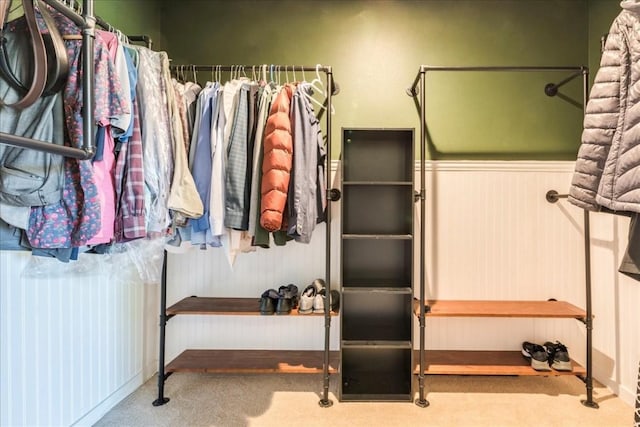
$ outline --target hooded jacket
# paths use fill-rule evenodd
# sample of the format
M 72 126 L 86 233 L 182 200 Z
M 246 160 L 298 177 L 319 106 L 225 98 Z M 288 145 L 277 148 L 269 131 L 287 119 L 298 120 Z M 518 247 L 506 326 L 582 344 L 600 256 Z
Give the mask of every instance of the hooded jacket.
M 579 149 L 569 196 L 570 203 L 589 210 L 598 210 L 602 207 L 615 211 L 624 211 L 640 213 L 640 104 L 640 1 L 626 0 L 621 3 L 623 9 L 614 21 L 609 32 L 600 64 L 586 109 L 582 137 L 582 143 Z

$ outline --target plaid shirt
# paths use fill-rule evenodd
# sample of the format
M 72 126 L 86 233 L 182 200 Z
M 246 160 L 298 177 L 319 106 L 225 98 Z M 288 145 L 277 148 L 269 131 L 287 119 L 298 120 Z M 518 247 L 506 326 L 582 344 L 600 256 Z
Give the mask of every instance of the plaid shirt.
M 142 142 L 139 113 L 137 101 L 133 99 L 133 133 L 128 142 L 121 144 L 121 148 L 117 159 L 115 171 L 116 189 L 116 199 L 115 242 L 123 242 L 146 237 L 144 191 L 144 175 Z

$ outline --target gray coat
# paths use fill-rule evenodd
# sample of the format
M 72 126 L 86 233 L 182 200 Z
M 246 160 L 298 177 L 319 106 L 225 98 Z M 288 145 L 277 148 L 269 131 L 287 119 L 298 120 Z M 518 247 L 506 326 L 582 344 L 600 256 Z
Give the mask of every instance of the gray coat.
M 569 196 L 569 200 L 574 204 L 587 210 L 598 210 L 602 207 L 615 211 L 640 212 L 640 16 L 640 1 L 626 0 L 621 3 L 623 9 L 612 24 L 585 113 L 582 143 L 579 149 Z

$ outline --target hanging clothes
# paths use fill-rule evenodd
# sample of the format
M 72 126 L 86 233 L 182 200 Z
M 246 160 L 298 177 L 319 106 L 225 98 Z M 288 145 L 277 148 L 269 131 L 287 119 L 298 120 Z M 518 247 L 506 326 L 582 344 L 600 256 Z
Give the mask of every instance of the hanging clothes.
M 36 206 L 57 203 L 61 200 L 64 183 L 64 157 L 34 150 L 25 149 L 0 143 L 0 218 L 15 227 L 22 229 L 28 228 L 31 206 Z M 58 92 L 48 96 L 41 97 L 28 107 L 21 109 L 0 106 L 0 132 L 48 142 L 59 145 L 64 145 L 64 123 L 62 93 Z M 9 66 L 21 81 L 26 81 L 29 77 L 29 39 L 25 21 L 22 17 L 6 24 L 3 33 L 4 42 Z M 21 93 L 0 75 L 0 97 L 6 104 L 12 104 L 21 98 Z M 39 29 L 44 29 L 45 25 L 37 14 Z
M 171 144 L 174 162 L 169 196 L 167 201 L 168 207 L 173 213 L 173 222 L 177 225 L 186 225 L 186 219 L 200 217 L 203 213 L 203 205 L 197 190 L 191 173 L 188 166 L 188 157 L 180 113 L 170 74 L 168 57 L 165 52 L 161 57 L 162 64 L 161 71 L 162 83 L 166 100 L 166 107 L 168 114 Z
M 251 158 L 249 153 L 253 154 L 253 143 L 251 139 L 251 130 L 252 124 L 255 120 L 252 116 L 254 111 L 251 105 L 257 91 L 257 84 L 253 83 L 243 82 L 240 86 L 238 93 L 238 102 L 236 106 L 232 128 L 227 148 L 227 163 L 225 178 L 225 206 L 224 223 L 226 227 L 237 230 L 248 230 L 250 189 L 248 185 L 251 181 L 251 168 L 247 167 L 251 164 Z
M 126 132 L 118 137 L 116 169 L 115 168 L 116 196 L 116 218 L 114 226 L 114 239 L 116 243 L 122 243 L 132 240 L 146 237 L 144 194 L 144 179 L 143 154 L 139 108 L 136 93 L 138 74 L 134 59 L 138 53 L 126 46 L 124 50 L 127 65 L 133 113 L 131 124 Z
M 590 95 L 585 114 L 582 141 L 578 154 L 568 201 L 587 210 L 599 210 L 601 206 L 614 211 L 640 212 L 640 156 L 635 148 L 640 140 L 640 128 L 637 124 L 640 117 L 637 106 L 640 101 L 640 76 L 632 70 L 637 64 L 637 59 L 640 54 L 640 32 L 636 31 L 640 24 L 640 4 L 634 1 L 626 0 L 621 3 L 623 9 L 612 24 L 601 60 Z
M 122 103 L 126 105 L 126 109 L 120 114 L 109 118 L 108 123 L 102 123 L 98 131 L 102 136 L 103 143 L 100 151 L 95 154 L 93 161 L 93 170 L 101 212 L 100 228 L 97 234 L 87 241 L 87 245 L 107 244 L 113 241 L 116 210 L 115 169 L 116 160 L 115 145 L 115 137 L 122 135 L 127 131 L 131 123 L 132 114 L 131 113 L 132 107 L 131 92 L 127 66 L 122 47 L 116 35 L 106 31 L 96 31 L 96 36 L 103 40 L 109 51 L 110 58 L 114 65 L 114 71 L 120 86 L 118 90 Z
M 629 243 L 625 256 L 619 268 L 620 272 L 640 280 L 640 228 L 636 223 L 640 208 L 640 156 L 637 145 L 640 140 L 639 112 L 640 94 L 640 76 L 633 71 L 640 53 L 640 33 L 637 29 L 640 25 L 640 2 L 626 0 L 621 3 L 623 9 L 612 24 L 586 109 L 581 145 L 579 149 L 568 200 L 575 205 L 588 210 L 604 210 L 616 213 L 633 213 L 630 226 Z
M 263 150 L 263 139 L 264 131 L 273 96 L 275 91 L 270 84 L 263 84 L 260 87 L 257 96 L 258 102 L 256 122 L 256 130 L 254 140 L 254 149 L 252 157 L 252 163 L 249 218 L 248 229 L 248 237 L 252 239 L 252 244 L 256 245 L 255 237 L 258 232 L 257 228 L 263 228 L 259 225 L 261 192 L 260 192 L 262 176 Z M 267 230 L 262 229 L 265 234 Z
M 324 170 L 325 155 L 323 142 L 319 124 L 309 99 L 313 94 L 311 86 L 307 84 L 300 84 L 297 88 L 293 96 L 291 111 L 291 117 L 293 140 L 293 162 L 289 193 L 289 226 L 287 232 L 297 241 L 303 243 L 309 243 L 316 223 L 323 220 L 326 207 Z
M 326 158 L 320 125 L 310 101 L 313 94 L 309 83 L 277 85 L 270 83 L 251 81 L 247 78 L 233 78 L 223 85 L 219 82 L 208 82 L 203 89 L 194 83 L 173 81 L 173 89 L 180 94 L 177 111 L 191 112 L 187 120 L 181 119 L 182 132 L 189 140 L 188 165 L 203 207 L 203 216 L 190 219 L 186 226 L 172 225 L 173 235 L 167 246 L 168 250 L 181 252 L 189 248 L 223 247 L 231 266 L 239 253 L 255 251 L 256 247 L 269 248 L 271 236 L 277 246 L 295 239 L 302 243 L 309 243 L 316 224 L 324 220 L 326 208 L 324 175 Z M 279 203 L 279 223 L 268 230 L 261 225 L 265 194 Z M 289 176 L 277 185 L 277 196 L 267 192 L 263 173 L 268 173 L 266 183 L 286 171 Z M 190 108 L 186 98 L 187 88 L 194 89 Z M 285 159 L 285 167 L 274 171 L 273 164 Z M 289 138 L 284 147 L 279 139 L 284 136 Z
M 198 99 L 198 111 L 196 119 L 197 129 L 191 144 L 191 150 L 193 163 L 191 168 L 198 192 L 203 203 L 203 215 L 199 218 L 190 221 L 191 227 L 191 242 L 195 245 L 206 245 L 217 247 L 221 245 L 219 236 L 214 236 L 210 224 L 211 187 L 213 164 L 212 131 L 211 126 L 213 117 L 218 115 L 218 98 L 220 86 L 218 82 L 209 82 L 200 93 Z
M 262 170 L 263 174 L 261 192 L 262 196 L 260 224 L 268 231 L 276 231 L 282 229 L 292 164 L 293 146 L 290 114 L 291 102 L 294 90 L 294 85 L 286 84 L 274 100 L 270 112 L 266 125 L 264 140 L 264 156 Z
M 69 248 L 83 246 L 100 231 L 101 223 L 101 211 L 91 161 L 65 158 L 64 165 L 64 196 L 59 202 L 43 206 L 32 206 L 26 235 L 31 246 L 35 248 Z M 95 120 L 103 125 L 109 124 L 109 118 L 126 113 L 128 108 L 121 95 L 121 89 L 113 62 L 110 57 L 108 47 L 98 36 L 95 41 L 94 55 L 95 73 Z M 69 62 L 69 77 L 63 92 L 67 133 L 69 140 L 65 141 L 65 145 L 79 148 L 83 146 L 83 109 L 82 86 L 79 76 L 81 49 L 81 40 L 66 40 Z M 76 35 L 82 31 L 73 22 L 59 13 L 51 9 L 53 15 L 60 33 L 64 35 Z
M 162 69 L 165 64 L 166 52 L 155 52 L 140 46 L 134 46 L 139 58 L 137 96 L 140 113 L 141 132 L 143 139 L 143 165 L 145 173 L 145 200 L 147 233 L 152 236 L 164 236 L 171 221 L 167 202 L 169 197 L 170 183 L 173 172 L 173 156 L 167 107 Z

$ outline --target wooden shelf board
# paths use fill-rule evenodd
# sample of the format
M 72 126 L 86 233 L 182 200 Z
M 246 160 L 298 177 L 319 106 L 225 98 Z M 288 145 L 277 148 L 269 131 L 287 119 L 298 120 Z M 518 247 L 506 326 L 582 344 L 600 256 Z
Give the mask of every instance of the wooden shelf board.
M 166 309 L 167 315 L 187 314 L 196 315 L 262 315 L 259 310 L 260 302 L 260 298 L 223 298 L 201 297 L 187 297 Z M 293 309 L 290 314 L 284 316 L 323 316 L 325 313 L 299 314 L 297 309 Z M 331 311 L 332 316 L 337 314 Z
M 380 234 L 348 233 L 344 233 L 342 236 L 343 239 L 356 240 L 408 240 L 412 239 L 412 234 Z
M 272 350 L 185 350 L 165 367 L 166 372 L 228 373 L 307 373 L 314 374 L 323 372 L 324 351 Z M 339 365 L 339 352 L 332 350 L 329 354 L 329 373 L 336 373 Z
M 364 293 L 368 294 L 372 293 L 395 294 L 412 294 L 412 289 L 409 287 L 397 287 L 371 286 L 367 287 L 363 286 L 362 287 L 354 286 L 344 286 L 342 290 L 342 294 L 353 294 Z
M 413 186 L 413 182 L 408 180 L 406 181 L 375 181 L 377 180 L 370 181 L 354 180 L 352 181 L 344 180 L 342 185 L 349 186 Z
M 434 317 L 510 317 L 533 318 L 565 318 L 586 319 L 585 311 L 565 301 L 505 301 L 499 300 L 495 301 L 481 300 L 434 300 L 427 302 L 428 309 L 427 316 Z M 417 298 L 414 302 L 414 312 L 416 316 L 420 316 L 420 304 Z
M 424 373 L 430 375 L 511 375 L 534 376 L 586 375 L 586 369 L 572 360 L 573 371 L 537 371 L 530 367 L 530 362 L 518 351 L 461 351 L 439 350 L 428 350 L 425 354 L 425 366 Z M 419 351 L 414 351 L 414 373 L 418 375 L 420 358 Z

